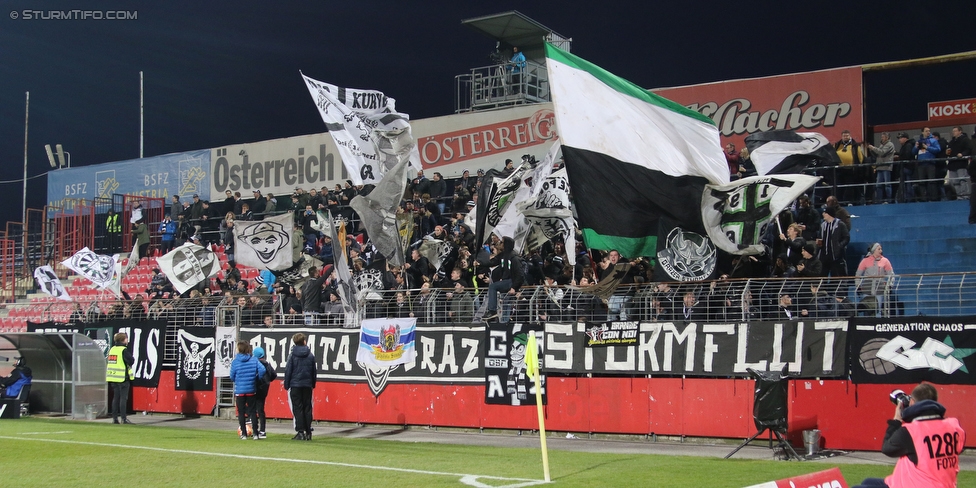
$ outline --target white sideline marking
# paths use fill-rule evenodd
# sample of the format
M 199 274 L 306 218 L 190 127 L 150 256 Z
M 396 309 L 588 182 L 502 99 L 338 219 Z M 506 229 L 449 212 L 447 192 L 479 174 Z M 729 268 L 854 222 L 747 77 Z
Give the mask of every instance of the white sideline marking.
M 74 432 L 72 431 L 46 431 L 44 432 L 23 432 L 18 434 L 23 435 L 39 435 L 60 434 L 65 434 Z
M 457 477 L 461 483 L 479 488 L 519 488 L 548 483 L 543 480 L 539 480 L 459 473 L 442 472 L 382 466 L 353 464 L 340 462 L 294 459 L 223 453 L 161 448 L 156 447 L 64 440 L 57 439 L 23 438 L 8 436 L 0 436 L 0 439 L 71 444 L 118 448 L 137 449 L 160 452 L 243 459 L 250 460 L 273 461 L 334 466 L 341 467 L 376 470 L 428 475 Z M 482 483 L 479 479 L 507 481 L 516 481 L 521 483 L 502 485 L 490 485 Z

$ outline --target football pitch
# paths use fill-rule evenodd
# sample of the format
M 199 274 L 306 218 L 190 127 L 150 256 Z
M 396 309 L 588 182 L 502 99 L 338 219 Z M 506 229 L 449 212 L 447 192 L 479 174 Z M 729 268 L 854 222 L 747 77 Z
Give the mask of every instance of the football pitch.
M 0 443 L 3 447 L 3 465 L 0 472 L 5 486 L 86 486 L 109 483 L 114 486 L 183 486 L 197 488 L 203 483 L 223 482 L 267 486 L 372 486 L 423 487 L 448 486 L 513 487 L 544 485 L 540 449 L 430 443 L 412 443 L 322 435 L 308 442 L 293 441 L 290 434 L 270 433 L 266 439 L 241 441 L 233 431 L 169 427 L 164 425 L 113 425 L 108 423 L 36 418 L 0 422 Z M 645 454 L 620 454 L 549 449 L 552 485 L 571 487 L 613 486 L 738 487 L 828 469 L 832 464 Z M 889 475 L 892 466 L 861 464 L 839 464 L 841 471 L 850 484 L 869 476 Z M 976 486 L 975 472 L 961 472 L 959 486 Z

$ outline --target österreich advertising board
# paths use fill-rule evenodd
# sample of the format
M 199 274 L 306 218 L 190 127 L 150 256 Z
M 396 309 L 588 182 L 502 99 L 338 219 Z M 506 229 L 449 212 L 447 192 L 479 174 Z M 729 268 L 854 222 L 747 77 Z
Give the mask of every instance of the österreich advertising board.
M 803 132 L 819 132 L 833 142 L 840 140 L 842 130 L 849 130 L 856 141 L 863 141 L 862 79 L 860 66 L 767 77 L 726 81 L 681 87 L 654 89 L 655 93 L 686 106 L 713 119 L 719 128 L 724 145 L 732 141 L 739 148 L 744 147 L 743 141 L 749 134 L 776 129 L 790 129 Z
M 541 160 L 556 138 L 555 121 L 551 104 L 538 104 L 499 110 L 453 115 L 412 121 L 412 131 L 418 143 L 423 167 L 429 174 L 438 171 L 446 178 L 458 177 L 467 168 L 473 175 L 477 169 L 502 168 L 506 158 L 518 162 L 523 155 L 530 154 Z M 348 177 L 331 135 L 324 133 L 219 147 L 212 150 L 211 198 L 220 198 L 224 191 L 241 192 L 243 198 L 251 198 L 253 190 L 261 190 L 263 194 L 291 195 L 297 187 L 307 190 L 343 184 Z

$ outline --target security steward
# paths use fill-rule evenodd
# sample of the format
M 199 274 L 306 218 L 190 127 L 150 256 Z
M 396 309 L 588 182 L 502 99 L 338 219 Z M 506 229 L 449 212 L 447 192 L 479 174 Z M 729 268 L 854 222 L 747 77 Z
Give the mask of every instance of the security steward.
M 122 227 L 119 221 L 119 216 L 113 209 L 109 209 L 106 221 L 107 254 L 110 255 L 120 251 Z
M 129 391 L 131 382 L 134 378 L 132 367 L 134 359 L 127 347 L 129 342 L 126 334 L 121 332 L 114 335 L 114 345 L 109 351 L 107 358 L 106 381 L 110 383 L 113 394 L 113 399 L 111 405 L 111 413 L 114 424 L 119 424 L 120 415 L 123 424 L 132 424 L 127 418 L 127 408 Z

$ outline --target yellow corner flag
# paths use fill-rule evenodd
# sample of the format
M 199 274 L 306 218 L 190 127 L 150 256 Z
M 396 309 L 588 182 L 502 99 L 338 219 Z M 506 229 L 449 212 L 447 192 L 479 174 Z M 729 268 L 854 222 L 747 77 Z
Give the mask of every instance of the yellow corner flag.
M 544 478 L 546 482 L 551 482 L 549 467 L 542 400 L 541 385 L 541 377 L 539 368 L 538 349 L 536 339 L 535 332 L 529 331 L 525 357 L 526 368 L 526 372 L 533 381 L 535 386 L 537 409 L 544 473 Z

